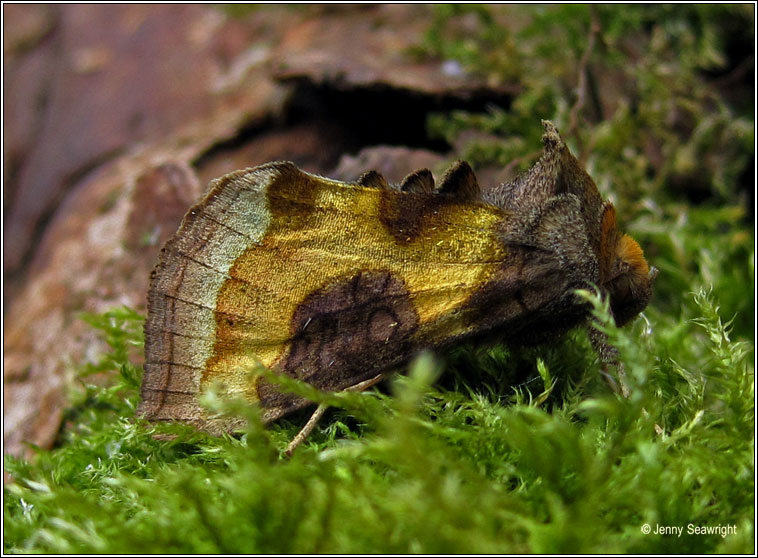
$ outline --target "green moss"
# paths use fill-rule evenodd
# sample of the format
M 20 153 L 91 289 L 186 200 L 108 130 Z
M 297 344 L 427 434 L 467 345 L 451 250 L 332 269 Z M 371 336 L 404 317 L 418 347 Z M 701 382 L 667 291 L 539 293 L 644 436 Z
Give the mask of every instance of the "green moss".
M 745 70 L 751 64 L 753 6 L 739 5 L 625 6 L 568 4 L 524 6 L 433 7 L 434 24 L 416 50 L 429 57 L 457 60 L 469 73 L 500 76 L 492 82 L 501 85 L 515 80 L 521 92 L 485 113 L 456 112 L 430 116 L 429 133 L 459 147 L 460 155 L 476 166 L 505 166 L 517 159 L 516 171 L 528 167 L 539 154 L 540 118 L 552 119 L 605 193 L 613 191 L 621 200 L 641 199 L 731 202 L 752 188 L 753 134 L 753 90 Z M 472 129 L 486 134 L 464 134 Z
M 427 355 L 413 364 L 409 376 L 394 379 L 390 395 L 376 393 L 328 395 L 330 403 L 351 408 L 351 414 L 335 410 L 291 460 L 282 459 L 282 451 L 300 425 L 286 420 L 264 429 L 254 408 L 227 405 L 227 412 L 243 413 L 251 424 L 243 437 L 212 438 L 180 425 L 150 426 L 132 418 L 137 398 L 137 367 L 122 359 L 139 339 L 138 319 L 121 311 L 90 321 L 108 337 L 112 351 L 86 369 L 102 369 L 107 362 L 117 371 L 109 388 L 86 385 L 57 449 L 39 452 L 34 463 L 7 457 L 6 468 L 15 480 L 5 488 L 5 549 L 9 552 L 90 553 L 406 553 L 749 552 L 753 543 L 753 386 L 752 345 L 731 339 L 712 296 L 703 290 L 691 299 L 698 317 L 681 323 L 675 344 L 642 320 L 629 330 L 614 329 L 600 301 L 589 295 L 612 342 L 620 348 L 632 393 L 628 401 L 615 398 L 596 381 L 597 370 L 581 337 L 542 353 L 545 359 L 531 363 L 536 385 L 523 382 L 518 395 L 490 371 L 517 375 L 530 354 L 510 358 L 498 348 L 487 351 L 462 349 L 450 356 L 455 391 L 447 391 L 439 362 Z M 735 525 L 736 534 L 669 537 L 642 534 L 643 525 Z M 570 379 L 557 396 L 548 389 L 559 374 Z M 312 389 L 291 380 L 281 384 L 312 396 Z M 465 385 L 464 362 L 472 366 L 471 382 Z

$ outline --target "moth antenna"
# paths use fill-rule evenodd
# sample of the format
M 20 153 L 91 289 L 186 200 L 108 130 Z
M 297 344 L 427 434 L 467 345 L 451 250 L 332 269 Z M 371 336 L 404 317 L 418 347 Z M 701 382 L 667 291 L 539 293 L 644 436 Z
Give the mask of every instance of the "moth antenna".
M 588 336 L 595 350 L 599 357 L 601 365 L 601 375 L 612 391 L 623 396 L 628 399 L 630 392 L 626 380 L 626 376 L 623 364 L 619 360 L 618 349 L 608 343 L 607 335 L 601 332 L 590 322 L 587 325 Z
M 481 199 L 481 192 L 475 175 L 471 167 L 467 162 L 459 160 L 449 167 L 441 179 L 440 183 L 435 190 L 435 193 L 452 196 L 463 201 L 473 201 Z
M 434 180 L 432 174 L 429 169 L 424 168 L 415 171 L 406 176 L 402 181 L 400 185 L 400 190 L 404 192 L 419 193 L 432 193 L 434 190 Z
M 371 170 L 364 173 L 357 179 L 357 183 L 362 186 L 370 188 L 385 189 L 389 189 L 390 187 L 388 183 L 382 174 L 375 170 Z

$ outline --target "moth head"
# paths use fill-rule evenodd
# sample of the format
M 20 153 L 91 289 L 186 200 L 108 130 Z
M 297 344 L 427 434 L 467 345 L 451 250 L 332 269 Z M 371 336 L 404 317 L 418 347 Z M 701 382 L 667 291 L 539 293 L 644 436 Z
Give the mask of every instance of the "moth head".
M 638 243 L 628 235 L 618 234 L 613 252 L 613 258 L 607 279 L 603 284 L 610 297 L 610 303 L 616 322 L 620 326 L 626 323 L 638 314 L 647 306 L 652 294 L 652 285 L 658 273 L 658 269 L 649 266 Z

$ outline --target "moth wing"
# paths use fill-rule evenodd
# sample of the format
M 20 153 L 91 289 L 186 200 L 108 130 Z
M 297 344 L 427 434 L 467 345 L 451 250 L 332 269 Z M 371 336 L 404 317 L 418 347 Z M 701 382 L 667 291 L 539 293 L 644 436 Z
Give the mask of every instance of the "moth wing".
M 427 193 L 380 189 L 350 189 L 339 183 L 311 179 L 309 199 L 277 215 L 273 223 L 294 222 L 306 212 L 317 218 L 307 220 L 299 234 L 286 234 L 286 254 L 277 251 L 277 260 L 286 262 L 274 275 L 282 293 L 293 293 L 290 299 L 280 301 L 280 312 L 291 319 L 287 324 L 268 324 L 266 330 L 281 333 L 283 351 L 271 365 L 276 370 L 306 381 L 323 390 L 342 390 L 403 364 L 419 349 L 463 333 L 458 311 L 502 262 L 503 249 L 494 227 L 504 216 L 499 209 Z M 302 406 L 308 402 L 279 392 L 272 386 L 259 382 L 257 395 L 271 417 Z M 405 184 L 431 188 L 431 174 L 426 170 L 411 174 Z M 276 237 L 264 244 L 267 250 L 277 247 Z M 262 259 L 256 269 L 264 265 L 263 249 L 256 251 Z
M 139 414 L 153 420 L 185 420 L 211 431 L 227 430 L 231 425 L 211 422 L 197 403 L 197 393 L 217 381 L 229 392 L 262 404 L 267 421 L 308 403 L 282 394 L 249 372 L 259 364 L 307 381 L 323 389 L 343 389 L 367 379 L 408 359 L 417 347 L 459 334 L 455 313 L 502 261 L 502 246 L 494 231 L 503 212 L 483 204 L 468 204 L 442 196 L 414 194 L 342 183 L 307 174 L 290 163 L 276 163 L 227 175 L 214 182 L 206 198 L 190 210 L 177 233 L 165 246 L 151 280 L 146 337 L 146 361 Z M 422 173 L 416 183 L 429 187 Z
M 260 242 L 271 221 L 265 188 L 277 178 L 294 175 L 299 171 L 292 163 L 281 162 L 233 172 L 211 182 L 208 194 L 186 214 L 178 230 L 162 249 L 156 266 L 152 273 L 148 293 L 148 314 L 145 326 L 145 361 L 140 403 L 137 414 L 151 420 L 184 420 L 213 431 L 227 430 L 227 426 L 215 426 L 208 421 L 197 400 L 207 360 L 214 353 L 217 323 L 221 316 L 217 307 L 217 294 L 230 277 L 229 272 L 235 259 L 253 244 Z M 243 322 L 247 317 L 232 314 L 225 317 Z

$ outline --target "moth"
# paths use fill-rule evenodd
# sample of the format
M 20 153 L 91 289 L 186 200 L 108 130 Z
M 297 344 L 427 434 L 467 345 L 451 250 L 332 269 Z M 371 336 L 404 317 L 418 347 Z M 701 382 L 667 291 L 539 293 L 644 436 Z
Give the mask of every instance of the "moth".
M 211 384 L 222 386 L 224 392 L 260 404 L 264 421 L 270 421 L 307 405 L 309 401 L 281 391 L 250 371 L 260 365 L 305 381 L 322 390 L 343 390 L 367 385 L 400 367 L 422 348 L 440 349 L 466 339 L 491 338 L 517 346 L 542 342 L 588 321 L 588 308 L 573 291 L 595 285 L 608 298 L 617 324 L 623 325 L 644 309 L 649 302 L 656 270 L 649 266 L 638 243 L 618 230 L 613 204 L 602 199 L 595 184 L 573 156 L 552 123 L 544 120 L 543 154 L 528 172 L 483 194 L 468 163 L 458 161 L 435 184 L 429 169 L 416 170 L 394 188 L 376 171 L 368 171 L 354 182 L 341 182 L 304 172 L 289 162 L 276 162 L 227 174 L 211 182 L 208 194 L 186 214 L 177 232 L 162 249 L 150 283 L 145 334 L 145 366 L 138 414 L 152 421 L 185 421 L 214 434 L 242 427 L 236 420 L 212 418 L 199 404 L 198 395 Z M 612 351 L 593 335 L 602 360 L 613 360 Z

